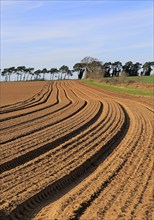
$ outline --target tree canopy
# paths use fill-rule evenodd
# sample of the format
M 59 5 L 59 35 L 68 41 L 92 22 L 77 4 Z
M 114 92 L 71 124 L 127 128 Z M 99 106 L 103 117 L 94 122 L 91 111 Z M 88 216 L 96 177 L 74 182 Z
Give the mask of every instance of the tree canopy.
M 126 62 L 124 65 L 119 61 L 111 62 L 106 62 L 104 63 L 96 58 L 88 56 L 87 56 L 73 66 L 73 70 L 70 70 L 68 66 L 66 65 L 62 65 L 59 69 L 55 67 L 51 67 L 48 71 L 46 67 L 41 70 L 36 70 L 35 71 L 33 67 L 28 67 L 22 66 L 5 68 L 1 71 L 1 75 L 4 79 L 6 81 L 10 81 L 11 79 L 11 75 L 17 74 L 16 75 L 16 80 L 19 81 L 35 80 L 39 80 L 40 79 L 45 80 L 45 76 L 46 74 L 50 74 L 50 79 L 54 80 L 58 75 L 58 79 L 69 79 L 69 77 L 73 75 L 74 72 L 78 72 L 78 79 L 82 79 L 84 75 L 87 78 L 99 79 L 103 77 L 117 77 L 122 73 L 123 73 L 128 76 L 149 75 L 150 75 L 152 70 L 154 71 L 154 62 L 146 62 L 142 64 L 138 62 L 134 63 L 131 61 Z

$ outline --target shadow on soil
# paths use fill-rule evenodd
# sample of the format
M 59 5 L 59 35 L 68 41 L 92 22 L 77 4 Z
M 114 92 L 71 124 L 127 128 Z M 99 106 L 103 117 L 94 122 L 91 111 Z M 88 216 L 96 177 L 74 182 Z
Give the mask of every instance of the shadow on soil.
M 114 151 L 125 137 L 127 133 L 130 126 L 130 120 L 129 116 L 124 108 L 121 106 L 125 115 L 125 121 L 120 131 L 107 143 L 94 155 L 89 159 L 82 164 L 71 172 L 70 174 L 65 176 L 47 187 L 40 192 L 36 194 L 21 204 L 7 216 L 3 216 L 3 218 L 0 217 L 0 220 L 24 220 L 31 219 L 44 207 L 57 200 L 67 193 L 72 189 L 75 187 L 87 177 L 95 171 L 100 164 L 104 162 L 109 155 Z M 82 214 L 86 209 L 89 205 L 89 203 L 86 203 L 78 213 L 76 213 L 76 219 L 79 219 Z M 95 197 L 89 202 L 91 203 L 95 198 Z M 104 186 L 105 187 L 106 183 Z

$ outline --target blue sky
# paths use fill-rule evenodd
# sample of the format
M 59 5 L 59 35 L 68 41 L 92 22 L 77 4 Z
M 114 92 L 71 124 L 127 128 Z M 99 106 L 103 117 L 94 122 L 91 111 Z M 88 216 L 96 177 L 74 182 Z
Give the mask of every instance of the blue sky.
M 88 1 L 84 0 L 80 1 L 76 0 L 68 1 L 41 0 L 25 1 L 20 0 L 14 1 L 1 0 L 1 68 L 23 65 L 37 69 L 56 67 L 58 68 L 64 64 L 70 68 L 86 56 L 96 57 L 103 62 L 119 60 L 124 63 L 130 60 L 134 62 L 139 62 L 143 63 L 154 59 L 153 48 L 153 15 L 154 17 L 153 1 L 149 0 L 115 1 L 98 1 L 94 0 Z

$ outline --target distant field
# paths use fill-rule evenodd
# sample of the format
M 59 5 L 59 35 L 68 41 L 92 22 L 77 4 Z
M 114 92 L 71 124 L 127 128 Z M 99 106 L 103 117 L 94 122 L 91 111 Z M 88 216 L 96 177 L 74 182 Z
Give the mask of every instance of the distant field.
M 117 92 L 122 93 L 130 94 L 134 95 L 149 96 L 153 96 L 154 94 L 154 93 L 153 89 L 149 88 L 151 89 L 146 88 L 146 90 L 144 87 L 142 88 L 143 85 L 141 84 L 146 84 L 152 85 L 152 84 L 154 77 L 154 76 L 149 76 L 145 77 L 126 77 L 123 84 L 120 84 L 120 79 L 117 78 L 116 77 L 115 81 L 114 83 L 113 78 L 108 79 L 110 78 L 103 79 L 105 80 L 101 82 L 97 82 L 93 80 L 89 79 L 83 79 L 82 81 L 88 84 L 96 87 L 103 88 Z M 134 83 L 138 83 L 140 86 L 139 88 L 134 86 Z M 104 82 L 107 81 L 108 81 L 108 83 Z M 119 83 L 118 81 L 119 79 Z M 129 82 L 129 86 L 128 84 Z M 117 79 L 117 82 L 116 80 Z M 110 81 L 111 80 L 111 83 Z

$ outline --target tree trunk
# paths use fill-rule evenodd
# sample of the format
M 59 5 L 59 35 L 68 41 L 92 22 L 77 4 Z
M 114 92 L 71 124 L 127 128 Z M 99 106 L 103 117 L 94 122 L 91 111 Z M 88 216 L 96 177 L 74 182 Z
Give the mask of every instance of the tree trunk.
M 23 82 L 24 80 L 25 82 L 26 74 L 24 74 L 23 78 Z
M 27 74 L 27 78 L 26 81 L 28 81 L 29 75 L 30 74 Z

